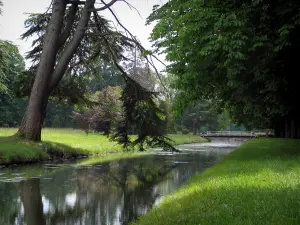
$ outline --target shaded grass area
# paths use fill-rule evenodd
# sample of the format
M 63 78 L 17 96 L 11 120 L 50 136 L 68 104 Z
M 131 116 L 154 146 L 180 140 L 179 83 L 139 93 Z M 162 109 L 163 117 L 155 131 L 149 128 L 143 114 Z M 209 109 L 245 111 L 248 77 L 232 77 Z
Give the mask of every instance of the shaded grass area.
M 9 128 L 0 128 L 0 164 L 12 163 L 29 162 L 41 161 L 43 160 L 57 158 L 70 158 L 78 156 L 97 155 L 102 155 L 114 153 L 122 153 L 123 149 L 122 146 L 115 142 L 111 141 L 105 136 L 95 133 L 90 133 L 87 135 L 82 130 L 64 129 L 51 129 L 49 128 L 43 129 L 42 136 L 42 142 L 40 143 L 25 142 L 8 136 L 10 136 L 16 133 L 17 129 Z M 175 144 L 191 143 L 208 141 L 200 136 L 184 135 L 170 135 L 170 138 L 174 140 Z M 131 137 L 135 139 L 135 136 Z
M 229 154 L 225 159 L 215 166 L 206 170 L 203 174 L 199 174 L 193 177 L 188 183 L 178 190 L 172 195 L 167 197 L 160 205 L 147 214 L 134 224 L 144 225 L 149 224 L 162 224 L 166 225 L 171 224 L 235 224 L 300 224 L 300 218 L 300 140 L 266 139 L 254 139 L 241 146 L 235 151 Z

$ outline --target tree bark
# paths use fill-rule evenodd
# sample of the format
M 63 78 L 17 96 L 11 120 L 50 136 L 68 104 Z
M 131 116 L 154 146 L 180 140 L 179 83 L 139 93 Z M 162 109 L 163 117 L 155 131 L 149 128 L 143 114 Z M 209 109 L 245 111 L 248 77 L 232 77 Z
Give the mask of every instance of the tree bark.
M 58 62 L 54 71 L 53 72 L 49 85 L 49 89 L 52 91 L 58 84 L 62 78 L 67 68 L 69 63 L 80 44 L 81 41 L 84 36 L 91 14 L 91 10 L 94 6 L 95 0 L 87 0 L 77 27 L 72 39 L 69 44 L 65 47 L 64 51 Z
M 291 120 L 290 128 L 291 126 L 290 136 L 291 138 L 295 138 L 295 132 L 296 134 L 295 128 L 294 124 L 295 126 L 294 120 Z
M 289 132 L 289 124 L 287 120 L 285 122 L 285 138 L 289 138 L 290 137 Z
M 44 120 L 45 110 L 47 103 L 49 95 L 48 84 L 50 77 L 54 69 L 55 64 L 56 60 L 57 48 L 58 39 L 61 32 L 66 5 L 64 0 L 54 0 L 53 6 L 53 10 L 49 25 L 48 26 L 46 34 L 40 61 L 36 74 L 34 83 L 31 92 L 28 105 L 18 132 L 19 136 L 29 140 L 36 141 L 41 141 L 41 133 L 42 125 Z
M 54 0 L 52 13 L 45 37 L 45 41 L 43 45 L 43 50 L 36 74 L 35 80 L 31 92 L 28 105 L 18 132 L 17 135 L 28 140 L 37 141 L 41 141 L 41 131 L 45 116 L 49 96 L 54 88 L 57 86 L 64 74 L 72 57 L 76 51 L 84 35 L 91 14 L 91 10 L 94 6 L 95 0 L 87 0 L 84 8 L 76 31 L 72 39 L 61 55 L 61 56 L 56 65 L 55 66 L 58 49 L 62 46 L 61 40 L 66 41 L 65 33 L 70 34 L 68 31 L 62 32 L 63 21 L 66 9 L 66 0 Z M 72 15 L 70 21 L 67 25 L 66 30 L 69 27 L 73 20 Z M 71 13 L 76 13 L 77 9 L 75 9 Z

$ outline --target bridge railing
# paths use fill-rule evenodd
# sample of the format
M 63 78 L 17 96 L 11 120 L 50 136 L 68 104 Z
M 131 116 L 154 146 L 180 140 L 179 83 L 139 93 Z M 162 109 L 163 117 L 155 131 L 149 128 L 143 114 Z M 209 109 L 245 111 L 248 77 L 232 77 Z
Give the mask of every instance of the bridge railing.
M 206 132 L 201 134 L 201 136 L 214 136 L 218 137 L 218 136 L 222 137 L 222 136 L 226 137 L 227 136 L 232 137 L 236 136 L 249 137 L 256 137 L 256 134 L 254 132 L 240 131 L 208 131 Z

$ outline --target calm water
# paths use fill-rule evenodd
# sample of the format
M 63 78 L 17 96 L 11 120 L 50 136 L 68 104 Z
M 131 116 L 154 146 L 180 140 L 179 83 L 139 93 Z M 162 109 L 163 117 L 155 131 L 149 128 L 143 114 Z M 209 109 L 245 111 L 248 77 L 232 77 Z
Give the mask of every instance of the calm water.
M 137 217 L 143 215 L 162 200 L 164 196 L 172 192 L 182 185 L 193 175 L 214 164 L 237 146 L 233 144 L 211 143 L 181 145 L 182 153 L 171 154 L 156 152 L 155 154 L 129 159 L 118 160 L 86 166 L 79 166 L 72 164 L 57 165 L 52 164 L 4 169 L 0 169 L 0 224 L 33 225 L 67 225 L 86 224 L 84 225 L 107 224 L 128 224 Z

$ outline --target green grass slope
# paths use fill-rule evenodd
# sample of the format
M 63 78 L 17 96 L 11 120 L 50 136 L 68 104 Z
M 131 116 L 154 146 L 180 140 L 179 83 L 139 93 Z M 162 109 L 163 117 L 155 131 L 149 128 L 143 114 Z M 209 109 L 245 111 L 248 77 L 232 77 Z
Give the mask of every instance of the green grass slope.
M 25 162 L 40 161 L 48 159 L 52 157 L 63 158 L 69 158 L 81 155 L 102 155 L 114 153 L 123 153 L 123 147 L 117 143 L 110 140 L 105 136 L 95 133 L 90 133 L 87 135 L 82 130 L 66 129 L 51 129 L 49 128 L 43 129 L 42 136 L 42 143 L 37 143 L 27 142 L 10 137 L 8 137 L 16 133 L 17 129 L 11 128 L 0 128 L 0 164 L 4 164 Z M 169 137 L 174 140 L 175 144 L 202 142 L 208 141 L 207 140 L 196 135 L 170 135 Z
M 230 154 L 221 162 L 213 167 L 206 170 L 203 174 L 199 174 L 195 176 L 185 185 L 173 194 L 165 199 L 159 206 L 154 208 L 151 212 L 140 218 L 134 225 L 172 225 L 176 224 L 189 225 L 216 225 L 221 224 L 240 225 L 293 224 L 300 224 L 300 140 L 266 139 L 255 139 L 246 143 Z

